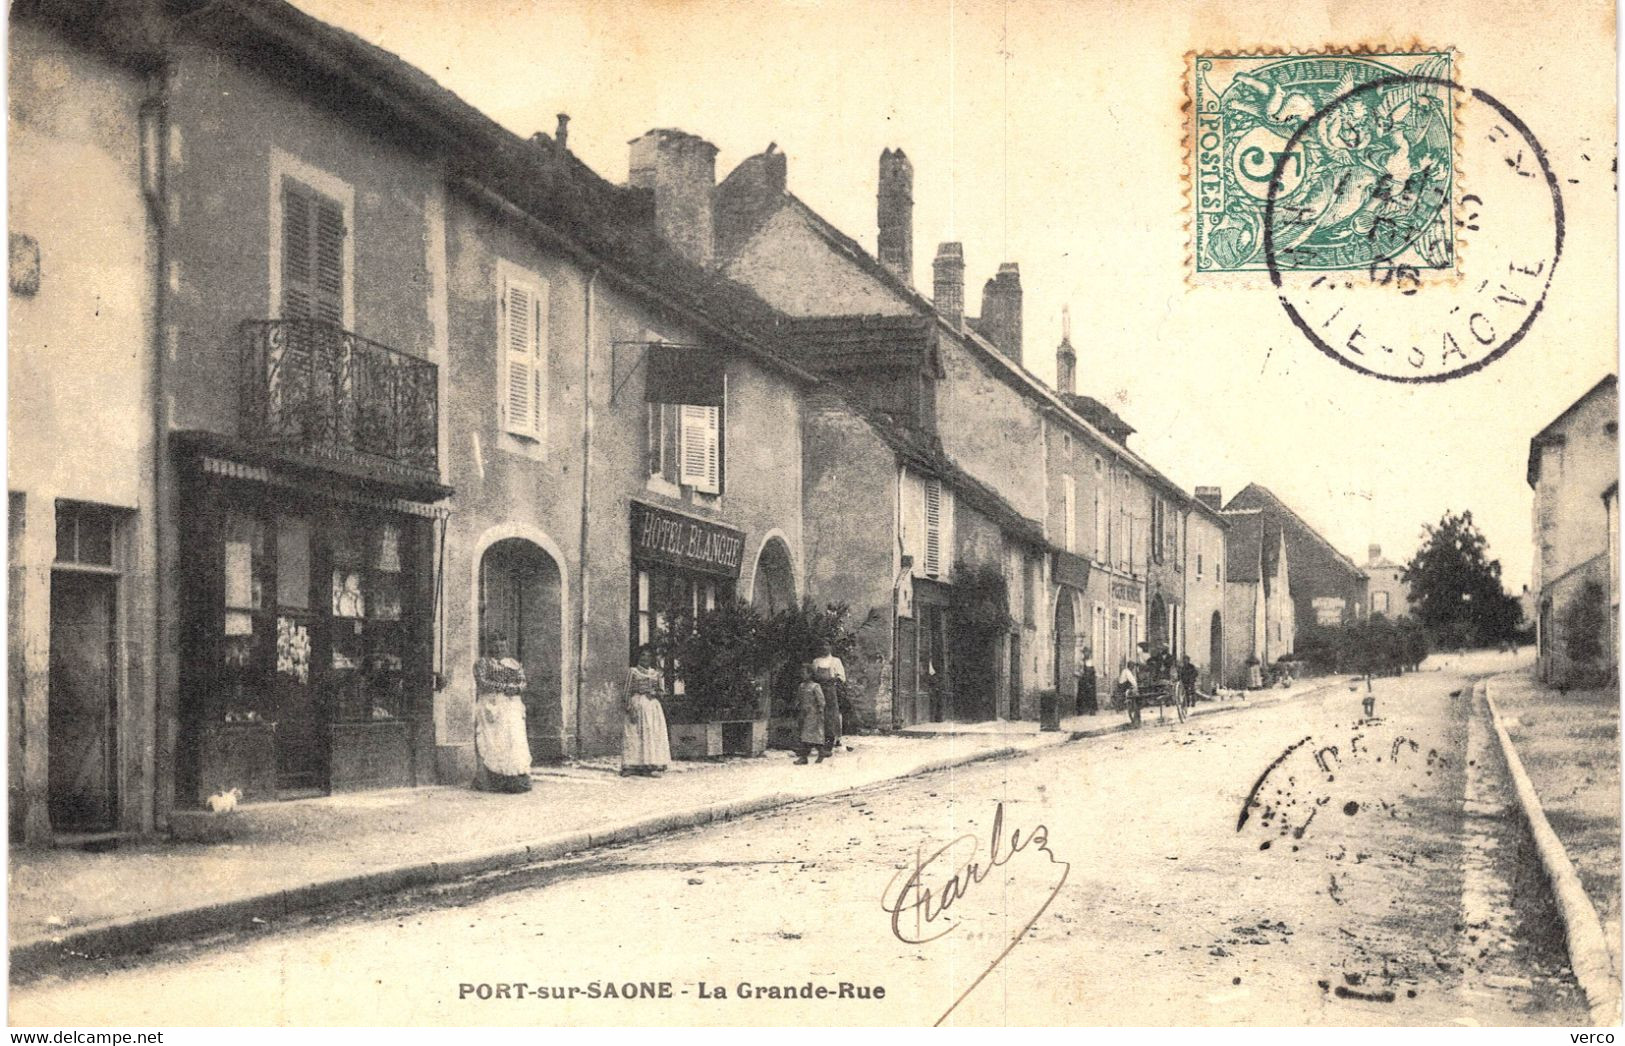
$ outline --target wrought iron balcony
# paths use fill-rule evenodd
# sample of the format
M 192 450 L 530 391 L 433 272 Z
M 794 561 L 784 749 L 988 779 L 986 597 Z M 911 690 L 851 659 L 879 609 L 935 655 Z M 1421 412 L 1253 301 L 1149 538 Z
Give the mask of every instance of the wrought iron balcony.
M 436 366 L 317 319 L 246 321 L 241 325 L 241 375 L 240 388 L 242 435 L 285 450 L 410 479 L 435 479 L 438 475 L 438 391 Z

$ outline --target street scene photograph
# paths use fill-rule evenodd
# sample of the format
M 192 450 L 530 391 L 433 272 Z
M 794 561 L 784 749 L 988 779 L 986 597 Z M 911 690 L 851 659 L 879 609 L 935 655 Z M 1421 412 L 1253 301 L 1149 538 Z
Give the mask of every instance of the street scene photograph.
M 1564 4 L 1037 0 L 13 0 L 7 16 L 7 1025 L 57 1035 L 117 1027 L 155 1044 L 170 1030 L 509 1027 L 1611 1028 L 1622 1026 L 1616 9 L 1606 0 Z

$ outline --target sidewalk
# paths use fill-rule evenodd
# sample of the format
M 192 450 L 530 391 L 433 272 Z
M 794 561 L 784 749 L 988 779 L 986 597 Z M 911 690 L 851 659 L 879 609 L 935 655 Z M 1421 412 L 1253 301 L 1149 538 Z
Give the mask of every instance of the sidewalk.
M 973 762 L 1013 756 L 1126 729 L 1121 712 L 1066 719 L 1060 732 L 1041 732 L 1034 721 L 932 725 L 926 736 L 900 734 L 850 737 L 852 748 L 821 764 L 794 766 L 788 753 L 772 751 L 763 759 L 676 763 L 662 778 L 621 778 L 612 758 L 534 770 L 532 792 L 501 796 L 452 786 L 391 790 L 241 807 L 235 814 L 237 829 L 232 841 L 207 845 L 148 840 L 97 853 L 71 849 L 10 852 L 9 945 L 14 969 L 69 954 L 94 955 L 135 952 L 154 943 L 224 930 L 314 907 L 556 858 L 567 854 Z M 1307 680 L 1295 686 L 1197 706 L 1195 715 L 1272 705 L 1344 681 L 1340 678 Z M 1146 709 L 1146 726 L 1156 727 L 1156 712 Z
M 677 763 L 662 778 L 622 778 L 613 759 L 536 770 L 531 793 L 500 795 L 446 786 L 359 793 L 239 808 L 235 839 L 211 845 L 142 841 L 109 852 L 11 850 L 8 931 L 13 964 L 70 950 L 85 954 L 124 952 L 173 937 L 211 932 L 327 903 L 543 860 L 594 847 L 967 763 L 1043 749 L 1068 741 L 1068 733 L 1036 733 L 1029 736 L 852 737 L 851 747 L 822 764 L 793 765 L 789 753 L 770 751 L 765 758 Z
M 1564 694 L 1541 687 L 1528 671 L 1495 676 L 1486 683 L 1551 827 L 1566 850 L 1599 917 L 1616 970 L 1621 929 L 1621 900 L 1620 711 L 1618 690 L 1571 690 Z

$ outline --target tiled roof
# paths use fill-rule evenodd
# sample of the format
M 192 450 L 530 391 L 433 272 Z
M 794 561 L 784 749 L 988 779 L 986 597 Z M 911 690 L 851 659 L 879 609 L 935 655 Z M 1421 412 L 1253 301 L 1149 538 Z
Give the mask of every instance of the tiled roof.
M 1356 578 L 1364 577 L 1364 573 L 1352 559 L 1339 551 L 1314 528 L 1269 490 L 1258 483 L 1250 483 L 1231 499 L 1226 511 L 1238 508 L 1256 508 L 1278 516 L 1283 522 L 1330 556 L 1334 564 L 1345 569 Z

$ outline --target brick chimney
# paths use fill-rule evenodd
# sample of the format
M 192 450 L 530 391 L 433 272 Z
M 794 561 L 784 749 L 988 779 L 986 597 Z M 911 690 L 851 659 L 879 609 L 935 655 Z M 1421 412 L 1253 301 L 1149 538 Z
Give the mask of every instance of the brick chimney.
M 1373 564 L 1377 563 L 1381 559 L 1382 551 L 1381 546 L 1377 544 L 1370 544 L 1368 547 L 1368 563 Z
M 1011 262 L 1002 263 L 996 276 L 988 280 L 984 286 L 980 322 L 986 335 L 1002 353 L 1019 365 L 1023 362 L 1022 291 L 1018 264 Z
M 879 158 L 878 203 L 878 257 L 881 263 L 909 286 L 913 286 L 912 263 L 912 165 L 901 148 L 894 150 L 886 148 Z
M 770 143 L 764 151 L 743 160 L 721 183 L 714 194 L 714 220 L 716 253 L 719 261 L 725 262 L 750 239 L 767 217 L 783 204 L 787 181 L 787 157 L 777 149 L 776 143 Z
M 1057 391 L 1067 397 L 1075 395 L 1076 354 L 1070 343 L 1070 319 L 1068 306 L 1063 306 L 1062 317 L 1062 339 L 1057 351 Z
M 1222 509 L 1222 489 L 1217 486 L 1196 486 L 1194 493 L 1196 500 L 1214 510 L 1218 511 Z
M 652 190 L 656 224 L 659 232 L 669 244 L 698 265 L 710 266 L 713 253 L 713 196 L 717 147 L 698 137 L 676 129 L 655 129 L 630 142 L 629 182 L 635 188 Z
M 933 299 L 937 311 L 949 320 L 950 324 L 957 330 L 962 324 L 964 309 L 964 264 L 962 244 L 958 242 L 944 242 L 939 245 L 933 264 Z

